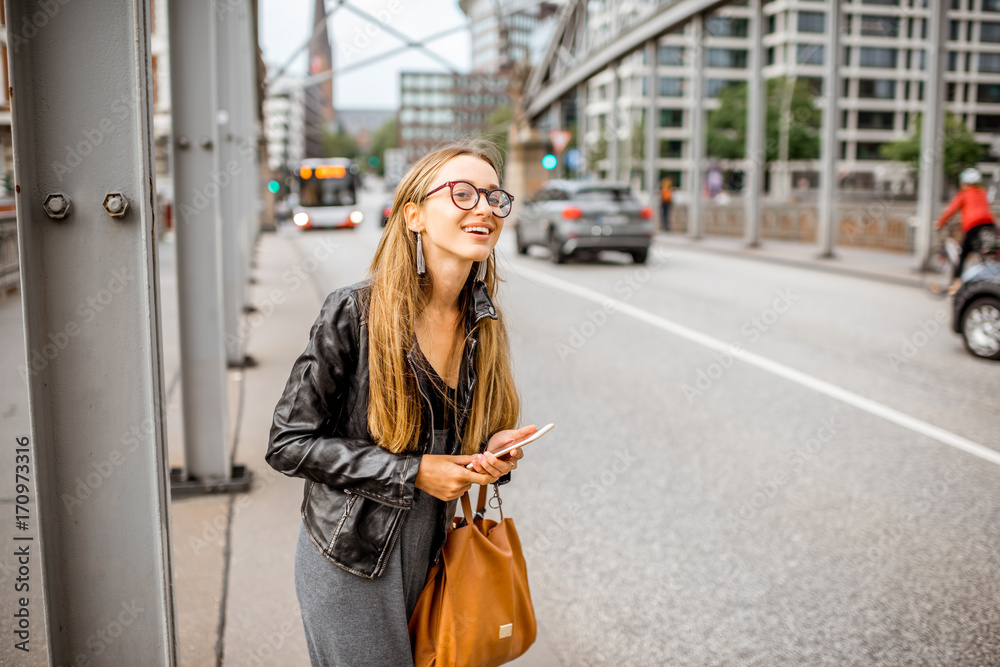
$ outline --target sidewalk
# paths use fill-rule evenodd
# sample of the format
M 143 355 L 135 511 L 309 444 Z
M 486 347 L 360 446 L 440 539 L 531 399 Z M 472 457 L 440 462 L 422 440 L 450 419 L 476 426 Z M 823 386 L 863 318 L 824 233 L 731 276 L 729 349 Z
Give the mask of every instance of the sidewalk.
M 748 248 L 742 238 L 734 237 L 710 236 L 695 240 L 681 233 L 657 232 L 654 242 L 662 247 L 715 253 L 775 263 L 910 286 L 921 287 L 924 283 L 920 273 L 915 270 L 916 260 L 911 254 L 864 248 L 836 247 L 833 258 L 826 259 L 820 258 L 817 245 L 773 240 L 762 240 L 759 248 Z

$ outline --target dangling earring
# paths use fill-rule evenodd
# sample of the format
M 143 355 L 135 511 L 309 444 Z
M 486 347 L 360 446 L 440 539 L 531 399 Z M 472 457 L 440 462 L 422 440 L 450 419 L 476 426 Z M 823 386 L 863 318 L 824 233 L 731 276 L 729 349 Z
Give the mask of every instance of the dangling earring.
M 417 238 L 416 251 L 417 275 L 426 275 L 426 266 L 422 246 L 421 235 L 420 231 L 416 231 Z

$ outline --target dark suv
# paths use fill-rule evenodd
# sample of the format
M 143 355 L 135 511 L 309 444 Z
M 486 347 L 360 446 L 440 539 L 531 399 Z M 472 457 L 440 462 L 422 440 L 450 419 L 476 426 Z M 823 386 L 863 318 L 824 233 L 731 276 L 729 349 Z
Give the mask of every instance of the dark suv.
M 654 225 L 651 207 L 644 207 L 626 184 L 605 182 L 554 180 L 545 184 L 532 200 L 519 207 L 515 228 L 517 250 L 524 255 L 530 245 L 540 245 L 549 248 L 554 263 L 563 263 L 568 257 L 582 254 L 593 255 L 602 250 L 615 250 L 630 253 L 636 263 L 645 263 L 654 234 Z

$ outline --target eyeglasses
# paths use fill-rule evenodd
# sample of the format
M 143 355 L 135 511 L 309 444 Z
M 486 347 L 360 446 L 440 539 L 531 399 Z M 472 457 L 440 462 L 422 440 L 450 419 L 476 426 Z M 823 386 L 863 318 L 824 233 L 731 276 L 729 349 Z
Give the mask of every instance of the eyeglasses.
M 450 188 L 452 202 L 459 208 L 463 210 L 473 210 L 478 204 L 481 193 L 485 194 L 490 208 L 496 216 L 503 218 L 509 215 L 514 197 L 507 192 L 499 189 L 489 190 L 478 188 L 466 181 L 449 181 L 427 193 L 425 198 L 446 187 Z

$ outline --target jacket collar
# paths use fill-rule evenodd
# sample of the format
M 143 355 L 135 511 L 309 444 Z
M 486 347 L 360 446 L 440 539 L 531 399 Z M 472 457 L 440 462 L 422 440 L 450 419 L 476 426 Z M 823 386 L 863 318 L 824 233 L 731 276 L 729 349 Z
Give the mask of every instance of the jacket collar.
M 470 305 L 466 318 L 466 335 L 482 318 L 487 317 L 497 320 L 498 316 L 488 290 L 484 282 L 476 280 L 473 285 Z

